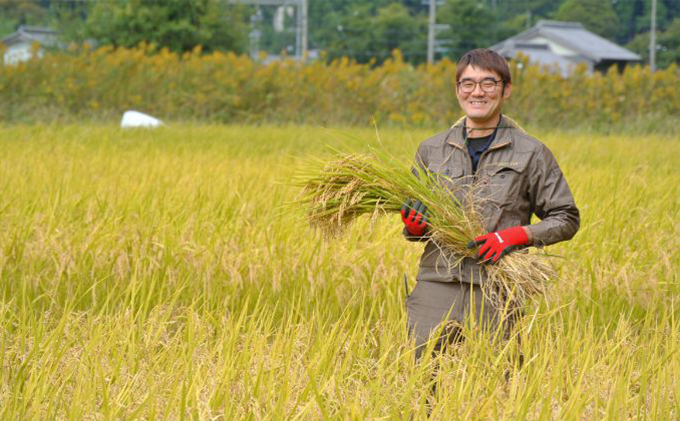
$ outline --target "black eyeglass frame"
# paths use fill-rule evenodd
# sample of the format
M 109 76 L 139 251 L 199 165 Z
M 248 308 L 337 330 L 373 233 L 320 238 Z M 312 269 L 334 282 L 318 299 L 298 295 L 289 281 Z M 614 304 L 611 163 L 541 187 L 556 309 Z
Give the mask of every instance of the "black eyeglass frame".
M 479 85 L 482 91 L 488 93 L 492 93 L 496 91 L 498 86 L 499 82 L 505 82 L 501 79 L 498 80 L 490 78 L 485 78 L 480 81 L 476 81 L 471 79 L 465 79 L 457 82 L 458 89 L 463 93 L 471 93 L 475 90 L 477 85 Z M 473 83 L 472 89 L 468 90 L 463 90 L 462 84 L 467 82 Z M 482 84 L 486 82 L 494 82 L 493 87 L 489 90 L 485 89 Z

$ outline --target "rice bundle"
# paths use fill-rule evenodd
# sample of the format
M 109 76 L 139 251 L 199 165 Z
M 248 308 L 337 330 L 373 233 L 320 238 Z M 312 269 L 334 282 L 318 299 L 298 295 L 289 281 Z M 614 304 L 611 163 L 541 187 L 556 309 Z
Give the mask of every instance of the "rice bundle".
M 479 209 L 480 202 L 475 203 L 474 187 L 457 187 L 439 175 L 420 168 L 418 177 L 388 154 L 374 149 L 371 154 L 344 154 L 329 162 L 318 161 L 294 179 L 294 184 L 303 188 L 298 202 L 307 208 L 309 224 L 318 229 L 327 237 L 337 236 L 359 216 L 370 215 L 373 219 L 383 214 L 399 212 L 406 198 L 415 198 L 424 203 L 428 210 L 428 234 L 434 242 L 448 254 L 459 258 L 453 265 L 465 257 L 475 257 L 476 250 L 468 250 L 467 245 L 470 240 L 485 233 Z M 544 293 L 548 282 L 554 278 L 554 271 L 545 256 L 525 253 L 511 253 L 495 264 L 485 266 L 489 280 L 481 285 L 488 300 L 498 309 L 504 308 L 511 311 L 523 306 L 531 296 Z

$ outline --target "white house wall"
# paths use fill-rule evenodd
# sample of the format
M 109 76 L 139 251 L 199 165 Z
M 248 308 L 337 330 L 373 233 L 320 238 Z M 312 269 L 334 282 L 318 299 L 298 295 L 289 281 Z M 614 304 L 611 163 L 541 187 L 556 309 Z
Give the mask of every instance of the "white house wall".
M 16 64 L 20 62 L 29 60 L 32 55 L 32 47 L 31 43 L 27 42 L 20 42 L 15 44 L 8 46 L 4 53 L 3 60 L 6 65 L 11 65 Z M 41 48 L 38 52 L 38 57 L 42 57 L 44 53 Z

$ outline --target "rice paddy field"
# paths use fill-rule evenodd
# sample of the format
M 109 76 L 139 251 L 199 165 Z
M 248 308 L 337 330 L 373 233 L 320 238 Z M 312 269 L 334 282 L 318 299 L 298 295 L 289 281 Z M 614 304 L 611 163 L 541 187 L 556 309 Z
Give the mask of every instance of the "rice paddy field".
M 425 419 L 512 419 L 679 419 L 680 409 L 680 142 L 673 137 L 579 134 L 555 132 L 534 133 L 555 152 L 582 212 L 582 228 L 571 242 L 548 247 L 560 276 L 546 295 L 530 303 L 515 335 L 507 342 L 491 341 L 473 328 L 467 329 L 467 340 L 447 354 L 416 364 L 406 330 L 404 272 L 412 289 L 422 244 L 406 242 L 401 236 L 402 224 L 396 213 L 371 222 L 363 218 L 337 240 L 326 241 L 306 224 L 304 210 L 291 205 L 300 191 L 289 182 L 309 157 L 331 156 L 327 146 L 362 153 L 378 143 L 374 129 L 173 125 L 154 130 L 125 130 L 103 125 L 0 126 L 0 418 L 8 419 Z M 386 129 L 379 132 L 382 145 L 409 166 L 418 143 L 433 133 L 424 130 Z M 515 364 L 519 351 L 524 355 L 524 365 Z M 438 383 L 434 396 L 429 398 L 432 383 Z

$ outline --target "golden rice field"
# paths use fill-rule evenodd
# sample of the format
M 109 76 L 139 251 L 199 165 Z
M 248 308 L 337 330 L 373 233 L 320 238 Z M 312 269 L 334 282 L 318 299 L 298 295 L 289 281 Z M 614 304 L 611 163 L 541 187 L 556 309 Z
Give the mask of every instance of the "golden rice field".
M 432 419 L 679 419 L 680 411 L 680 143 L 676 138 L 653 136 L 609 136 L 547 132 L 537 134 L 552 148 L 569 180 L 582 213 L 582 228 L 573 241 L 549 248 L 561 276 L 547 295 L 528 306 L 517 336 L 506 343 L 494 342 L 470 329 L 467 341 L 448 355 L 417 365 L 406 334 L 403 275 L 407 272 L 412 289 L 422 244 L 404 242 L 398 216 L 383 218 L 373 225 L 363 219 L 336 241 L 326 242 L 306 225 L 303 211 L 286 205 L 299 192 L 288 184 L 306 156 L 328 156 L 327 145 L 350 151 L 365 151 L 377 142 L 373 129 L 172 125 L 153 131 L 123 131 L 112 126 L 0 126 L 0 419 L 408 419 L 425 419 L 433 365 L 439 363 L 438 389 L 431 406 Z M 418 142 L 431 133 L 423 130 L 380 130 L 383 145 L 409 165 Z M 521 368 L 512 362 L 520 349 L 526 360 Z

